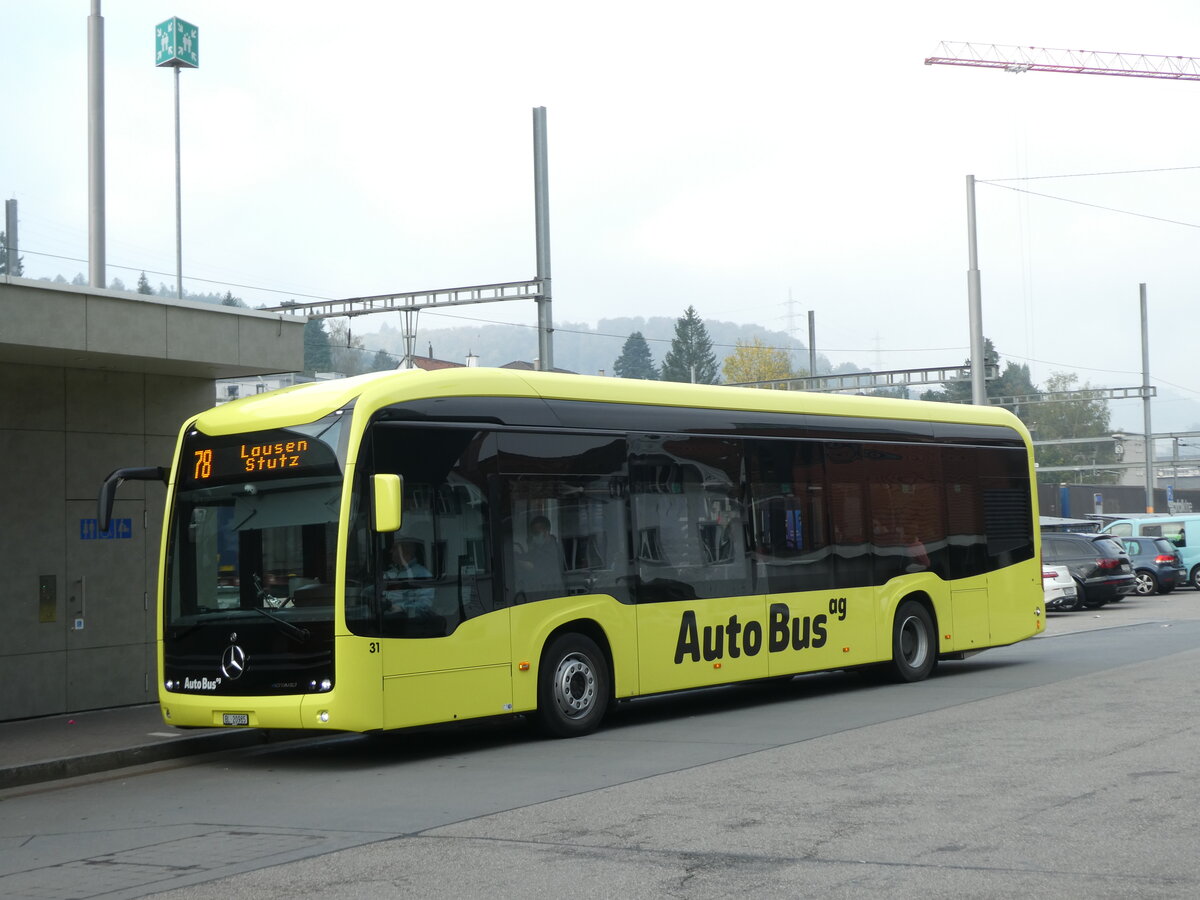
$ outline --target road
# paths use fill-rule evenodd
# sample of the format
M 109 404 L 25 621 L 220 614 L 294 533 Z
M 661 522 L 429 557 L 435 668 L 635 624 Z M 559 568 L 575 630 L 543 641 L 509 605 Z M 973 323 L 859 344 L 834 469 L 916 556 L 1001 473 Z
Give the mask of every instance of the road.
M 1080 613 L 1054 615 L 1046 636 L 941 667 L 929 682 L 885 686 L 856 675 L 830 674 L 626 704 L 596 736 L 568 741 L 538 741 L 516 722 L 385 737 L 336 736 L 0 792 L 0 895 L 33 898 L 241 898 L 447 896 L 540 897 L 685 897 L 770 896 L 877 897 L 1193 897 L 1200 894 L 1199 738 L 1200 594 L 1187 590 Z

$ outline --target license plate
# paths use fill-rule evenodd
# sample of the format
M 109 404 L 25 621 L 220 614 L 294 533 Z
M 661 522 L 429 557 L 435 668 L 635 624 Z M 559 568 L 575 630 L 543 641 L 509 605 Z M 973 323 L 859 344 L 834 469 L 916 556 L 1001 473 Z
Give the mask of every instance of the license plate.
M 222 724 L 228 726 L 249 726 L 249 714 L 242 713 L 236 714 L 227 713 L 222 715 Z

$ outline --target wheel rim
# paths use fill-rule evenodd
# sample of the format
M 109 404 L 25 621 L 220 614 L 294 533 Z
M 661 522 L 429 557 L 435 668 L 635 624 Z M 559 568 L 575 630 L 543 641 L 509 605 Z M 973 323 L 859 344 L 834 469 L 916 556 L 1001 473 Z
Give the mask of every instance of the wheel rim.
M 1137 593 L 1140 595 L 1149 595 L 1154 593 L 1155 586 L 1153 577 L 1147 573 L 1139 573 L 1136 575 L 1137 581 Z
M 576 719 L 587 715 L 594 706 L 596 699 L 596 674 L 589 659 L 581 653 L 571 653 L 560 661 L 555 673 L 554 684 L 554 702 L 561 713 L 569 718 Z
M 923 622 L 917 616 L 909 616 L 901 623 L 899 634 L 899 649 L 901 657 L 906 664 L 913 668 L 920 668 L 925 662 L 929 653 L 929 636 Z

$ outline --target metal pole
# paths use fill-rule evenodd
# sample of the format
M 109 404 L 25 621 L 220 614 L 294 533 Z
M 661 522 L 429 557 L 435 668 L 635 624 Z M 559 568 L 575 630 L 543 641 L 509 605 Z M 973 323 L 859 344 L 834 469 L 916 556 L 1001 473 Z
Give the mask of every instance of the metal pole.
M 176 227 L 176 250 L 177 298 L 183 299 L 182 276 L 181 204 L 180 123 L 180 66 L 174 66 L 174 122 L 175 144 L 175 187 Z
M 978 266 L 975 196 L 975 176 L 969 174 L 966 178 L 967 188 L 967 214 L 969 259 L 968 290 L 971 367 L 972 402 L 976 405 L 986 405 L 984 342 L 982 325 L 980 272 Z
M 816 360 L 815 337 L 815 312 L 811 310 L 808 313 L 809 353 L 809 377 L 816 377 Z
M 104 39 L 100 0 L 91 0 L 91 14 L 88 19 L 88 163 L 89 185 L 89 282 L 94 289 L 107 287 L 106 273 L 104 127 Z
M 541 293 L 537 300 L 538 308 L 538 331 L 539 369 L 546 371 L 553 369 L 551 265 L 550 261 L 546 118 L 546 107 L 538 107 L 533 109 L 535 203 L 536 277 L 541 284 Z
M 6 247 L 6 266 L 5 271 L 8 276 L 13 277 L 17 275 L 19 254 L 18 225 L 18 202 L 16 198 L 5 201 L 6 223 L 5 239 Z
M 1154 444 L 1151 425 L 1151 409 L 1149 365 L 1150 365 L 1148 330 L 1147 292 L 1145 283 L 1141 283 L 1139 287 L 1140 303 L 1143 395 L 1145 467 L 1146 513 L 1154 513 L 1154 479 L 1153 475 L 1154 459 Z

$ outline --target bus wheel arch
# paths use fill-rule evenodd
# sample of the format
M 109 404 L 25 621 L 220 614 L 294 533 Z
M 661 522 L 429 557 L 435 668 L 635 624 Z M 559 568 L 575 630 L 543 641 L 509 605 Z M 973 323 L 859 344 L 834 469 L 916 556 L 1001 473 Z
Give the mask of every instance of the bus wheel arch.
M 922 593 L 915 593 L 907 596 L 898 604 L 893 621 L 891 640 L 892 657 L 887 669 L 891 679 L 897 682 L 913 682 L 923 680 L 931 674 L 936 665 L 938 656 L 938 634 L 935 610 L 928 596 Z
M 543 648 L 538 669 L 537 702 L 537 722 L 542 732 L 552 737 L 573 737 L 591 733 L 599 727 L 613 696 L 612 656 L 602 631 L 595 623 L 575 622 L 561 627 L 549 636 Z

